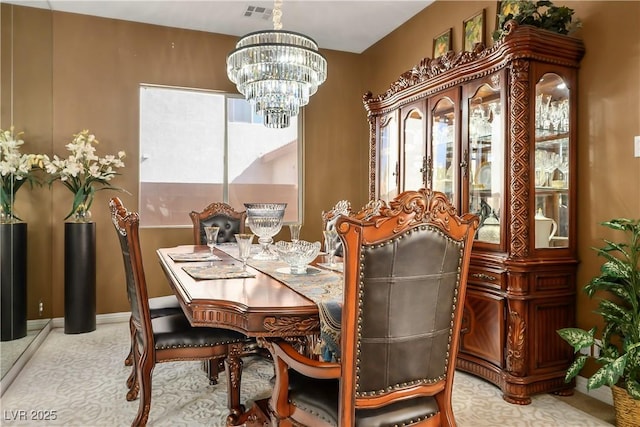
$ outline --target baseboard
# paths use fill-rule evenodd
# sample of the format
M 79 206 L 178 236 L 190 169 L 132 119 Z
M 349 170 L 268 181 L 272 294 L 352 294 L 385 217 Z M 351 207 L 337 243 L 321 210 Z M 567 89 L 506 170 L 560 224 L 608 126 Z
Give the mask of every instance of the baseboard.
M 613 405 L 613 399 L 611 390 L 609 386 L 604 385 L 596 389 L 591 390 L 587 390 L 587 378 L 578 376 L 576 378 L 576 386 L 575 390 L 588 396 L 596 399 L 610 405 Z
M 117 313 L 100 314 L 96 316 L 96 325 L 102 324 L 119 323 L 124 322 L 128 322 L 131 315 L 131 312 L 121 312 Z M 54 318 L 52 321 L 54 328 L 64 328 L 64 318 Z
M 0 397 L 6 391 L 18 375 L 22 369 L 35 353 L 41 344 L 42 344 L 52 328 L 52 321 L 38 319 L 38 323 L 42 323 L 42 328 L 38 334 L 34 338 L 10 369 L 5 374 L 0 381 Z

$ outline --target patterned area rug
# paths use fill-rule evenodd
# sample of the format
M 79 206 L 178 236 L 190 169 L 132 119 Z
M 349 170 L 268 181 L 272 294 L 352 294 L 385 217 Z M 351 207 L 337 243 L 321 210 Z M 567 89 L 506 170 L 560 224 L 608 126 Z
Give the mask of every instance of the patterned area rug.
M 123 363 L 129 344 L 127 323 L 100 324 L 95 332 L 65 336 L 63 329 L 53 329 L 36 353 L 2 397 L 2 416 L 0 424 L 4 426 L 59 426 L 100 427 L 129 426 L 137 413 L 138 401 L 127 403 L 125 382 L 130 371 Z M 153 373 L 152 402 L 148 426 L 224 426 L 227 413 L 226 404 L 226 376 L 222 372 L 217 385 L 211 386 L 199 362 L 170 362 L 157 365 Z M 467 374 L 457 372 L 453 395 L 454 412 L 459 426 L 608 426 L 610 425 L 578 410 L 549 395 L 534 396 L 532 405 L 523 406 L 513 405 L 504 401 L 498 388 Z M 242 398 L 248 408 L 253 400 L 267 397 L 270 392 L 269 379 L 274 375 L 271 363 L 262 358 L 245 358 L 242 382 Z M 49 415 L 49 421 L 36 419 Z

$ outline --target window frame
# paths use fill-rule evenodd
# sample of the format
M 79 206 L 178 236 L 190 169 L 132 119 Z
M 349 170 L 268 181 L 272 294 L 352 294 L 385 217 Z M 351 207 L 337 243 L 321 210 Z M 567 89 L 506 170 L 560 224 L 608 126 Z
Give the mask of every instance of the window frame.
M 223 177 L 222 188 L 223 200 L 211 200 L 211 202 L 218 201 L 229 203 L 229 145 L 228 132 L 229 118 L 228 99 L 245 99 L 241 94 L 212 89 L 208 89 L 145 83 L 138 83 L 138 104 L 139 124 L 138 147 L 138 175 L 137 179 L 138 189 L 137 199 L 139 208 L 141 205 L 142 189 L 141 170 L 140 166 L 142 153 L 142 116 L 141 93 L 144 88 L 166 89 L 214 94 L 223 96 L 224 112 L 224 122 L 225 126 L 223 134 L 224 143 L 223 152 Z M 286 222 L 285 225 L 292 223 L 302 223 L 304 215 L 305 176 L 304 172 L 305 166 L 304 161 L 305 157 L 304 128 L 304 108 L 302 108 L 297 117 L 297 183 L 298 187 L 297 196 L 297 218 Z M 192 228 L 191 219 L 187 217 L 184 225 L 178 224 L 145 224 L 141 217 L 140 228 L 175 229 Z M 195 211 L 205 207 L 194 206 Z M 250 123 L 258 125 L 253 119 Z

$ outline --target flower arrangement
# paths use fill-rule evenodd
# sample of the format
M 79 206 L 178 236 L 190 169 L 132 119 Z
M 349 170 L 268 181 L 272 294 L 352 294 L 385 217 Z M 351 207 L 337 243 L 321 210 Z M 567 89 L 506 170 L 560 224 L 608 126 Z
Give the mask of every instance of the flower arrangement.
M 49 185 L 58 180 L 68 188 L 74 195 L 72 208 L 65 220 L 73 216 L 79 221 L 86 221 L 90 219 L 90 209 L 96 191 L 107 189 L 127 192 L 126 190 L 110 185 L 109 181 L 115 176 L 120 174 L 114 170 L 125 166 L 122 160 L 125 156 L 125 151 L 119 151 L 117 155 L 107 155 L 101 158 L 95 154 L 96 150 L 94 144 L 100 143 L 88 130 L 84 130 L 74 136 L 73 141 L 65 146 L 71 153 L 68 158 L 63 159 L 54 154 L 53 161 L 44 155 L 44 167 L 47 173 L 51 175 Z
M 20 138 L 23 133 L 14 134 L 14 126 L 11 126 L 9 130 L 4 130 L 0 129 L 0 222 L 10 223 L 21 220 L 16 214 L 14 208 L 15 195 L 25 182 L 29 182 L 32 187 L 34 183 L 39 183 L 34 174 L 38 166 L 42 166 L 43 156 L 34 154 L 20 154 L 20 148 L 25 142 Z

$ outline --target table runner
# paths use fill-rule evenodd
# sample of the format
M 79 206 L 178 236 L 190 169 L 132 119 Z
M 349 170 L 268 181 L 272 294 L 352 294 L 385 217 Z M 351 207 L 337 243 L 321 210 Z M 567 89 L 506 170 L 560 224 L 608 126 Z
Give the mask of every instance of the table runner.
M 318 348 L 314 349 L 314 353 L 318 354 L 324 361 L 338 361 L 340 356 L 340 333 L 344 278 L 342 272 L 315 267 L 308 274 L 298 275 L 285 273 L 289 266 L 286 262 L 279 260 L 262 261 L 250 258 L 247 263 L 252 267 L 282 282 L 295 291 L 311 300 L 318 305 L 320 322 L 320 343 Z M 238 249 L 236 243 L 222 243 L 217 248 L 238 260 Z M 252 254 L 259 253 L 260 245 L 253 245 Z

